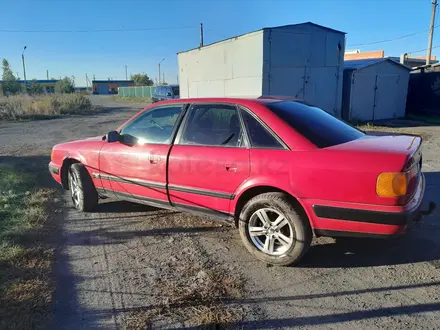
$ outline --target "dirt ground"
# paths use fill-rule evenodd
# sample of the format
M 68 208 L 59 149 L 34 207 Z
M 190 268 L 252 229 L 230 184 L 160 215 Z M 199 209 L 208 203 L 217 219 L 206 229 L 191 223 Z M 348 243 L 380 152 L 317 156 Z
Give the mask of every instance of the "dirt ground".
M 66 193 L 59 188 L 59 196 L 63 204 L 58 215 L 60 231 L 53 234 L 59 236 L 56 265 L 54 270 L 57 282 L 54 329 L 135 329 L 144 327 L 146 320 L 152 319 L 151 329 L 196 326 L 201 315 L 208 315 L 197 302 L 191 305 L 190 299 L 175 301 L 172 295 L 183 288 L 198 288 L 209 285 L 210 271 L 215 270 L 222 279 L 231 278 L 241 284 L 235 289 L 231 283 L 219 302 L 227 312 L 220 321 L 224 327 L 254 329 L 304 327 L 318 329 L 391 328 L 440 329 L 440 236 L 439 210 L 429 216 L 408 235 L 400 239 L 391 241 L 338 241 L 328 238 L 316 239 L 299 267 L 269 267 L 253 258 L 242 245 L 237 230 L 209 219 L 109 200 L 102 202 L 96 212 L 84 214 L 73 209 Z M 103 134 L 116 127 L 142 107 L 141 105 L 116 102 L 111 97 L 92 97 L 93 102 L 107 108 L 105 113 L 48 120 L 13 123 L 0 123 L 0 162 L 17 162 L 31 164 L 54 186 L 47 171 L 43 171 L 49 161 L 51 147 L 59 142 Z M 427 183 L 425 201 L 433 200 L 440 205 L 440 126 L 411 127 L 412 132 L 422 132 L 428 137 L 424 142 L 424 170 Z

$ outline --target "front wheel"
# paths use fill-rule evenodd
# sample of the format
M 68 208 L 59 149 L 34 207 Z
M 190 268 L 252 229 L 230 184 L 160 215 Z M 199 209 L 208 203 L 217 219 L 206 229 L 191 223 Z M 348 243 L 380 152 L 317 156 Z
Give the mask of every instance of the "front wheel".
M 87 170 L 84 165 L 79 163 L 75 163 L 70 166 L 68 173 L 69 188 L 71 196 L 71 198 L 75 208 L 81 211 L 85 212 L 93 210 L 97 206 L 98 202 L 98 195 L 92 180 Z
M 249 200 L 242 210 L 240 215 L 239 224 L 240 235 L 247 249 L 257 258 L 269 264 L 284 266 L 297 263 L 306 252 L 311 245 L 313 234 L 307 217 L 294 207 L 286 194 L 277 192 L 261 194 Z

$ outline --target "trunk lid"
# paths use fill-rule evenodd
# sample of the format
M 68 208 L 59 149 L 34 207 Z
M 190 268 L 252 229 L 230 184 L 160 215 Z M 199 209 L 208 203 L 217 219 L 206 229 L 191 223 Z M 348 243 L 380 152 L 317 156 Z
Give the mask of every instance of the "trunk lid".
M 406 173 L 407 187 L 407 191 L 406 196 L 400 199 L 399 204 L 403 204 L 411 198 L 415 192 L 421 176 L 422 158 L 422 152 L 421 148 L 422 142 L 422 137 L 415 135 L 402 135 L 404 134 L 386 135 L 378 134 L 372 135 L 370 134 L 353 141 L 328 148 L 334 150 L 364 152 L 381 154 L 385 153 L 398 155 L 402 160 L 401 167 L 395 170 Z
M 351 150 L 370 152 L 385 152 L 402 154 L 410 156 L 414 156 L 422 143 L 422 139 L 420 136 L 412 135 L 366 135 L 358 139 L 328 148 L 334 149 Z

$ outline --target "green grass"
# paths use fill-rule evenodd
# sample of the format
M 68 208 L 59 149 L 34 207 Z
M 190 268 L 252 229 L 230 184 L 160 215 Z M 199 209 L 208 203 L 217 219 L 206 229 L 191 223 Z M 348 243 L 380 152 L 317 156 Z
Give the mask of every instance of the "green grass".
M 116 95 L 112 97 L 117 101 L 121 101 L 135 103 L 152 103 L 152 99 L 151 98 L 141 97 L 127 97 Z
M 51 304 L 54 285 L 51 276 L 51 270 L 53 258 L 53 248 L 46 242 L 50 236 L 50 232 L 44 229 L 49 219 L 49 211 L 48 206 L 53 199 L 54 190 L 39 187 L 37 178 L 29 172 L 24 172 L 11 165 L 0 164 L 0 329 L 42 329 L 48 326 L 50 319 Z

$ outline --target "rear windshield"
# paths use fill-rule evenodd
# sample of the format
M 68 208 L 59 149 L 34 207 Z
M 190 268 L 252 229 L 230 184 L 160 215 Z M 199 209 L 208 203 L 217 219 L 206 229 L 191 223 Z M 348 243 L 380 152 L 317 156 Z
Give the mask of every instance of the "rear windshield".
M 178 96 L 179 96 L 179 86 L 173 86 L 172 88 L 173 92 L 173 95 Z
M 268 108 L 306 138 L 318 147 L 323 148 L 332 146 L 352 141 L 364 136 L 364 133 L 348 124 L 338 119 L 324 111 L 316 107 L 310 106 L 294 101 L 281 101 L 267 104 Z

